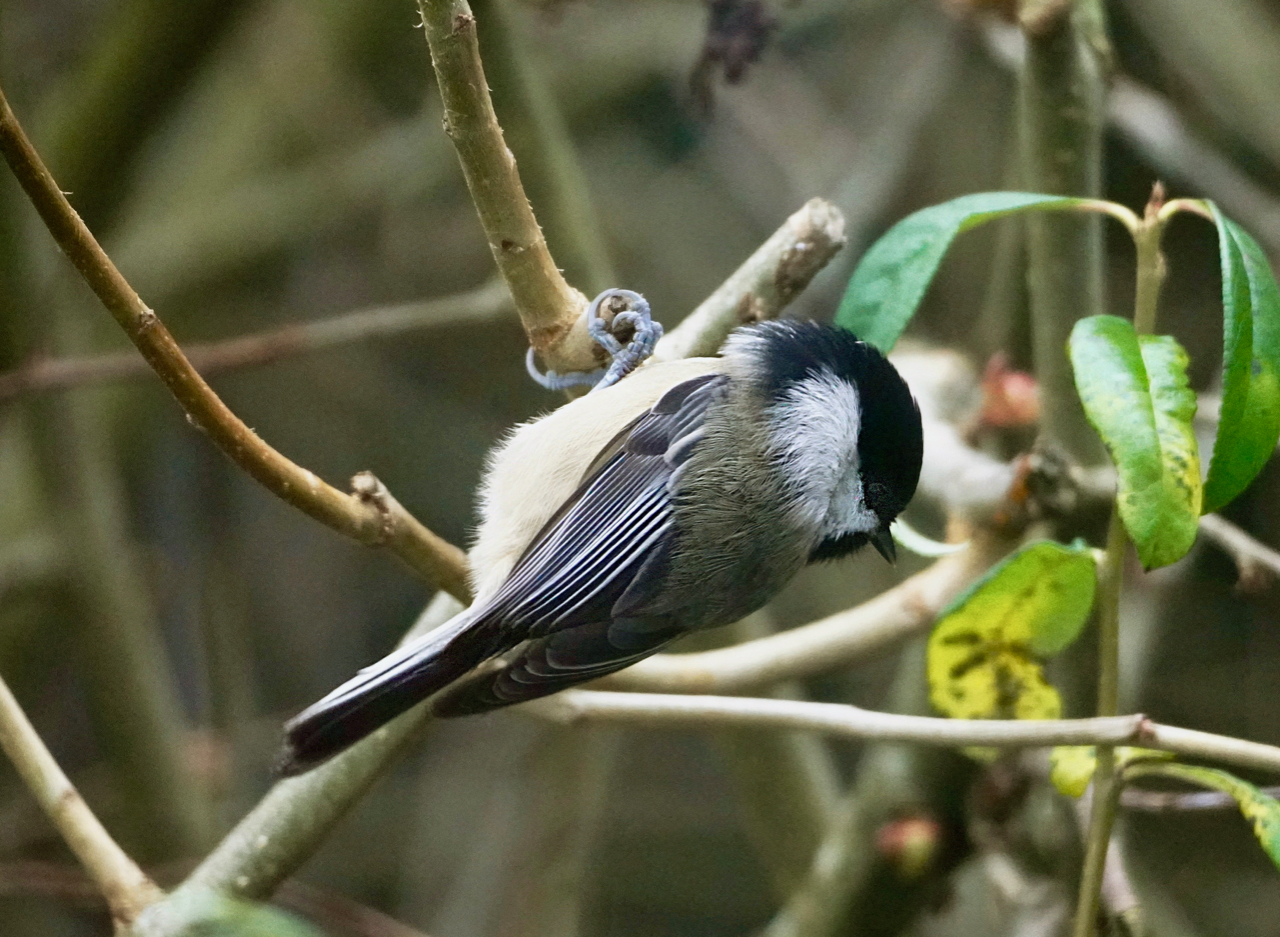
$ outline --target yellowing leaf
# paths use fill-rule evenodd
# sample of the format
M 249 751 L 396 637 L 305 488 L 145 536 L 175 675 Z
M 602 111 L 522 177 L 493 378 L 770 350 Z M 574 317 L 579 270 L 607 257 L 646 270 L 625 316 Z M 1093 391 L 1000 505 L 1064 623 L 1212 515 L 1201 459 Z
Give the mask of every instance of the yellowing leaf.
M 1066 796 L 1079 797 L 1086 791 L 1096 768 L 1096 752 L 1094 746 L 1058 746 L 1053 749 L 1050 756 L 1051 771 L 1050 778 L 1057 790 Z
M 1096 769 L 1096 750 L 1094 746 L 1058 746 L 1053 749 L 1050 757 L 1052 782 L 1059 792 L 1070 797 L 1080 797 L 1087 789 Z M 1121 746 L 1116 749 L 1116 765 L 1121 767 L 1143 761 L 1172 759 L 1173 755 L 1168 752 L 1136 747 Z
M 1156 775 L 1176 778 L 1226 793 L 1236 800 L 1241 812 L 1252 824 L 1256 838 L 1276 866 L 1280 869 L 1280 801 L 1266 794 L 1253 785 L 1223 770 L 1205 767 L 1177 764 L 1154 764 L 1141 766 L 1140 770 L 1131 774 Z
M 938 711 L 955 718 L 1055 719 L 1062 715 L 1059 693 L 1045 680 L 1040 660 L 1067 647 L 1078 634 L 1092 608 L 1097 572 L 1091 552 L 1084 545 L 1068 546 L 1046 541 L 1029 545 L 995 567 L 945 611 L 932 632 L 927 651 L 931 702 Z

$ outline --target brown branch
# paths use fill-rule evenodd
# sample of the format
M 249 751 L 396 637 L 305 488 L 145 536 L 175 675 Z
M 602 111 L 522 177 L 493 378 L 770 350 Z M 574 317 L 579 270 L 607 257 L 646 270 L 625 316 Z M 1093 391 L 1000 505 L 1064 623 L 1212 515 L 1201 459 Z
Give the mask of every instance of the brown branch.
M 559 372 L 595 369 L 599 359 L 580 319 L 587 299 L 565 281 L 552 258 L 521 183 L 514 157 L 505 142 L 495 115 L 479 53 L 475 19 L 466 0 L 419 0 L 419 9 L 444 107 L 444 126 L 457 151 L 466 181 L 496 264 L 507 284 L 531 344 L 550 368 Z
M 224 404 L 194 368 L 152 309 L 146 306 L 111 261 L 66 198 L 32 146 L 0 90 L 0 150 L 59 246 L 177 399 L 193 423 L 206 432 L 220 449 L 271 492 L 323 523 L 368 545 L 388 547 L 428 580 L 465 600 L 470 595 L 463 552 L 432 533 L 390 498 L 371 498 L 359 491 L 349 495 L 330 486 L 265 443 Z
M 117 844 L 92 812 L 63 772 L 34 729 L 4 681 L 0 679 L 0 745 L 13 762 L 24 782 L 106 899 L 118 930 L 128 927 L 143 909 L 163 897 L 161 891 Z
M 191 366 L 205 376 L 237 369 L 263 366 L 288 358 L 365 340 L 391 337 L 427 327 L 494 318 L 510 309 L 510 296 L 504 285 L 495 282 L 467 292 L 423 301 L 363 309 L 317 321 L 286 326 L 221 340 L 187 345 L 184 351 Z M 13 371 L 0 374 L 0 402 L 23 395 L 59 390 L 90 383 L 136 379 L 153 374 L 148 362 L 131 351 L 32 361 Z
M 273 901 L 275 905 L 291 911 L 323 927 L 326 933 L 343 937 L 427 937 L 423 932 L 371 907 L 296 880 L 289 880 L 282 885 Z M 0 896 L 41 896 L 94 911 L 103 907 L 103 899 L 91 880 L 77 868 L 47 861 L 26 860 L 0 863 Z M 164 874 L 179 871 L 167 865 L 154 871 L 158 880 L 166 881 Z
M 1239 527 L 1217 514 L 1208 514 L 1200 518 L 1199 531 L 1209 540 L 1229 555 L 1237 566 L 1240 588 L 1250 591 L 1267 584 L 1280 575 L 1280 552 L 1259 541 Z
M 656 356 L 660 361 L 716 354 L 731 330 L 738 326 L 776 317 L 845 244 L 845 220 L 838 208 L 824 199 L 813 198 L 797 211 L 716 290 L 658 344 Z

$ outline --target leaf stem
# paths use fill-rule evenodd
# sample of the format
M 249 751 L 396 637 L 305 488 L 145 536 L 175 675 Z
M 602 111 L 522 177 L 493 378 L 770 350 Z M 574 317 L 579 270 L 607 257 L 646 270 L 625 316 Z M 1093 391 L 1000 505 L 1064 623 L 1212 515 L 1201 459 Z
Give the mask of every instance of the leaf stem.
M 1166 265 L 1160 246 L 1163 229 L 1167 219 L 1163 187 L 1156 183 L 1140 224 L 1132 233 L 1137 253 L 1135 298 L 1134 329 L 1139 335 L 1152 333 L 1155 327 L 1159 292 L 1166 274 Z
M 1162 224 L 1166 222 L 1179 212 L 1187 212 L 1198 215 L 1203 218 L 1210 221 L 1214 220 L 1213 214 L 1207 202 L 1202 199 L 1180 198 L 1171 200 L 1165 203 L 1158 213 L 1158 217 Z
M 1097 763 L 1093 783 L 1093 798 L 1086 844 L 1086 853 L 1072 937 L 1093 937 L 1096 926 L 1106 859 L 1122 784 L 1116 775 L 1114 749 L 1109 746 L 1099 746 L 1097 750 Z
M 1094 934 L 1108 846 L 1123 783 L 1116 773 L 1114 748 L 1101 744 L 1097 750 L 1097 764 L 1093 784 L 1094 796 L 1086 844 L 1086 853 L 1073 932 L 1074 937 L 1090 937 Z M 1124 558 L 1128 538 L 1117 503 L 1111 515 L 1106 549 L 1100 573 L 1097 716 L 1114 716 L 1118 711 L 1119 657 L 1119 608 Z M 1140 223 L 1132 232 L 1137 253 L 1134 328 L 1138 334 L 1151 334 L 1155 328 L 1159 293 L 1166 271 L 1160 243 L 1166 217 L 1163 187 L 1158 182 L 1154 187 Z

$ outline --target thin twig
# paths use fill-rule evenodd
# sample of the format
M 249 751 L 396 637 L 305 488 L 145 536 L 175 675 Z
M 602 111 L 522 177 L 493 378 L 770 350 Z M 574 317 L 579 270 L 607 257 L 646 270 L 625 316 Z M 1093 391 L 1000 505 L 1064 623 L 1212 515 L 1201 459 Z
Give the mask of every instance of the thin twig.
M 120 848 L 85 803 L 45 746 L 4 681 L 0 678 L 0 745 L 13 762 L 24 782 L 34 795 L 67 844 L 105 896 L 118 930 L 129 926 L 143 909 L 163 897 L 163 893 Z
M 427 937 L 422 931 L 366 905 L 297 880 L 284 882 L 275 898 L 274 903 L 322 926 L 326 933 L 338 937 Z M 90 909 L 102 909 L 103 897 L 81 870 L 71 866 L 39 860 L 0 862 L 0 896 L 39 896 Z M 178 871 L 171 864 L 155 870 L 157 880 L 166 881 L 164 873 Z
M 496 264 L 507 283 L 531 345 L 555 371 L 592 370 L 597 366 L 596 349 L 580 320 L 587 299 L 565 281 L 552 258 L 521 183 L 514 157 L 506 145 L 494 111 L 478 49 L 475 19 L 466 0 L 419 0 L 419 9 L 444 107 L 444 126 L 457 151 L 466 181 Z
M 1115 75 L 1111 80 L 1106 109 L 1109 124 L 1137 150 L 1162 176 L 1189 186 L 1219 202 L 1234 217 L 1244 223 L 1274 250 L 1280 247 L 1280 200 L 1238 168 L 1223 152 L 1195 135 L 1171 101 L 1126 75 Z M 993 59 L 1010 68 L 1016 68 L 1026 54 L 1023 39 L 1019 29 L 989 19 L 982 28 L 985 44 Z
M 379 487 L 378 491 L 359 490 L 348 495 L 330 486 L 265 443 L 226 406 L 194 368 L 155 313 L 142 302 L 73 209 L 32 146 L 0 90 L 0 150 L 60 247 L 183 407 L 191 421 L 206 432 L 220 449 L 266 488 L 319 521 L 368 545 L 386 546 L 427 579 L 463 599 L 469 596 L 465 558 L 460 550 L 438 537 L 405 511 Z
M 1100 895 L 1107 912 L 1124 920 L 1128 926 L 1126 933 L 1141 937 L 1142 910 L 1131 880 L 1118 832 L 1113 830 L 1106 848 Z M 1091 818 L 1094 788 L 1090 786 L 1089 790 L 1075 802 L 1075 815 L 1080 828 L 1082 838 L 1087 836 Z M 1127 793 L 1127 789 L 1121 789 L 1121 798 Z
M 222 340 L 187 345 L 184 352 L 192 366 L 204 376 L 236 369 L 259 367 L 285 359 L 365 340 L 386 338 L 429 327 L 495 318 L 511 309 L 510 295 L 503 284 L 495 282 L 467 292 L 418 302 L 372 307 L 312 322 L 294 324 Z M 0 402 L 23 395 L 64 389 L 90 383 L 141 378 L 152 375 L 152 367 L 134 351 L 32 361 L 14 371 L 0 374 Z
M 1059 720 L 974 720 L 902 715 L 870 711 L 849 705 L 767 698 L 631 693 L 591 690 L 567 690 L 562 693 L 521 705 L 521 711 L 559 723 L 610 722 L 651 725 L 699 725 L 716 728 L 746 726 L 810 730 L 848 738 L 921 743 L 949 747 L 986 746 L 1013 748 L 1077 744 L 1114 745 L 1133 744 L 1244 767 L 1280 772 L 1280 747 L 1155 723 L 1140 715 L 1114 716 Z
M 1236 525 L 1217 514 L 1209 514 L 1200 517 L 1199 530 L 1206 538 L 1225 551 L 1236 564 L 1241 586 L 1246 589 L 1253 588 L 1280 575 L 1280 552 L 1261 542 Z
M 659 361 L 716 354 L 730 331 L 738 326 L 776 317 L 845 244 L 845 221 L 838 208 L 824 199 L 813 198 L 797 211 L 720 286 L 658 344 L 655 354 Z
M 336 823 L 375 780 L 407 742 L 429 721 L 429 711 L 421 704 L 398 717 L 337 756 L 302 776 L 279 781 L 203 861 L 177 890 L 211 888 L 241 899 L 261 900 L 270 896 L 317 848 Z M 446 593 L 439 593 L 402 640 L 406 642 L 445 622 L 462 607 Z M 161 924 L 154 934 L 179 937 Z
M 877 649 L 928 627 L 946 604 L 1001 556 L 1008 545 L 997 538 L 978 535 L 968 549 L 944 558 L 892 588 L 857 607 L 799 627 L 726 648 L 686 654 L 659 654 L 593 684 L 611 689 L 671 693 L 735 693 L 839 669 Z
M 709 728 L 744 727 L 809 730 L 849 738 L 929 744 L 950 747 L 981 746 L 1032 747 L 1080 744 L 1125 744 L 1141 737 L 1148 723 L 1141 715 L 1065 720 L 968 720 L 877 712 L 850 705 L 770 698 L 636 693 L 573 689 L 520 706 L 521 711 L 558 723 L 617 722 L 655 726 L 680 725 L 702 725 Z M 1273 752 L 1275 770 L 1280 770 L 1280 748 L 1264 746 Z
M 1189 792 L 1155 791 L 1137 788 L 1128 784 L 1122 793 L 1120 806 L 1128 810 L 1143 812 L 1183 812 L 1233 810 L 1238 809 L 1238 804 L 1230 795 L 1220 791 L 1201 791 Z M 1263 793 L 1275 798 L 1280 798 L 1280 786 L 1268 786 L 1260 788 Z

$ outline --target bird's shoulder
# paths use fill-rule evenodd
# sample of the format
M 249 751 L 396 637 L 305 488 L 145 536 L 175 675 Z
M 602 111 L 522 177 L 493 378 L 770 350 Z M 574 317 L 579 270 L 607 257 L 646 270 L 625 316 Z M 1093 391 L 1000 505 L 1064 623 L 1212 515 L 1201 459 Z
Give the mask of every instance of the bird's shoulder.
M 718 358 L 693 358 L 648 364 L 614 386 L 578 398 L 537 419 L 516 428 L 491 452 L 480 490 L 481 521 L 469 555 L 476 595 L 481 598 L 496 591 L 534 538 L 576 492 L 581 484 L 619 445 L 619 433 L 630 429 L 676 386 L 701 376 L 723 374 L 726 362 Z

